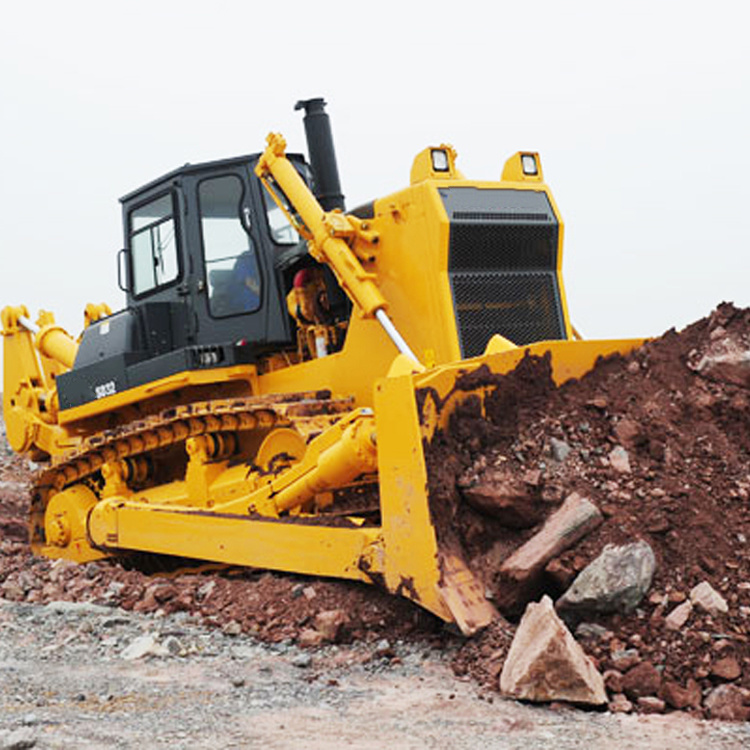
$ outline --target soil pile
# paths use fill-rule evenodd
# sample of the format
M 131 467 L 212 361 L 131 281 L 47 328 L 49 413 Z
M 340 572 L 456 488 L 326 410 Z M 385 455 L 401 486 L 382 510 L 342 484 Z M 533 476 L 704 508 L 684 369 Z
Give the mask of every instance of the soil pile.
M 625 544 L 643 538 L 651 547 L 658 563 L 650 591 L 631 615 L 592 616 L 576 633 L 607 677 L 610 690 L 620 692 L 621 677 L 635 668 L 657 670 L 654 684 L 645 693 L 668 698 L 665 703 L 702 711 L 702 699 L 724 682 L 750 689 L 750 548 L 750 389 L 750 311 L 723 304 L 710 316 L 679 333 L 671 331 L 625 358 L 617 356 L 601 362 L 584 378 L 554 389 L 546 360 L 526 360 L 508 378 L 503 410 L 487 404 L 491 425 L 478 428 L 478 416 L 468 406 L 436 446 L 431 479 L 433 490 L 453 512 L 453 523 L 475 570 L 485 570 L 488 588 L 498 585 L 497 565 L 532 535 L 536 528 L 513 529 L 488 519 L 462 499 L 461 488 L 489 470 L 524 479 L 530 499 L 544 517 L 574 491 L 596 503 L 605 520 L 576 545 L 549 563 L 535 593 L 559 597 L 578 573 L 609 544 Z M 493 629 L 476 639 L 457 660 L 456 668 L 492 681 L 501 668 L 508 636 Z M 687 619 L 667 617 L 705 581 L 728 603 L 728 612 L 711 614 L 686 604 Z
M 750 349 L 750 312 L 722 304 L 712 315 L 679 333 L 671 331 L 627 356 L 602 360 L 588 376 L 555 389 L 547 360 L 526 358 L 486 403 L 487 420 L 471 399 L 456 414 L 449 431 L 434 441 L 429 453 L 431 500 L 435 522 L 446 543 L 460 544 L 476 570 L 484 571 L 489 594 L 501 600 L 500 563 L 534 534 L 540 524 L 574 491 L 594 502 L 605 518 L 600 525 L 548 564 L 533 594 L 560 597 L 578 573 L 608 545 L 647 540 L 657 560 L 651 589 L 632 614 L 589 617 L 575 633 L 606 677 L 610 693 L 627 694 L 636 710 L 660 710 L 657 702 L 637 704 L 637 697 L 655 698 L 666 706 L 710 715 L 705 701 L 721 684 L 750 689 L 750 461 L 750 376 L 744 356 Z M 414 637 L 457 650 L 453 667 L 495 691 L 514 626 L 503 620 L 461 644 L 434 618 L 408 602 L 366 586 L 250 570 L 198 571 L 174 577 L 152 577 L 104 561 L 81 566 L 31 557 L 27 548 L 26 520 L 28 468 L 0 444 L 0 596 L 16 601 L 87 600 L 144 612 L 185 610 L 230 632 L 247 632 L 269 641 L 292 640 L 312 647 L 322 642 Z M 530 498 L 527 517 L 498 521 L 465 500 L 466 488 L 490 469 L 512 479 Z M 666 619 L 705 581 L 727 601 L 728 612 L 709 615 L 695 606 L 677 627 Z

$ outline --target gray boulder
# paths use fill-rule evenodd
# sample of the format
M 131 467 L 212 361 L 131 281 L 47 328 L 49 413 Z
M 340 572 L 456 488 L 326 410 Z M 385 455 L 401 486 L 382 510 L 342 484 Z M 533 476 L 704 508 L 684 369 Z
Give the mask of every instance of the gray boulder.
M 558 612 L 565 617 L 594 613 L 626 613 L 634 610 L 650 587 L 656 565 L 654 554 L 648 543 L 642 540 L 622 546 L 607 545 L 599 556 L 580 573 L 556 604 Z

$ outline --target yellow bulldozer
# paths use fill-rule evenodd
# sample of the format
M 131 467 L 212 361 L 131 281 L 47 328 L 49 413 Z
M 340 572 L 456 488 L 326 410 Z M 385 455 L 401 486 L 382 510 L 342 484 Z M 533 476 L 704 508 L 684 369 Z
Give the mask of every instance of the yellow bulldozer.
M 39 463 L 30 500 L 30 537 L 34 553 L 82 562 L 144 553 L 356 580 L 379 585 L 410 599 L 469 634 L 487 625 L 496 615 L 479 572 L 471 570 L 458 546 L 444 543 L 428 481 L 427 451 L 458 407 L 469 397 L 481 406 L 494 387 L 491 378 L 471 378 L 472 373 L 508 374 L 527 356 L 548 356 L 556 384 L 590 371 L 598 357 L 633 350 L 642 340 L 581 341 L 570 324 L 561 274 L 563 225 L 536 152 L 518 152 L 505 162 L 500 181 L 473 181 L 460 174 L 452 146 L 428 147 L 414 158 L 408 187 L 348 212 L 344 208 L 329 121 L 322 98 L 297 103 L 302 108 L 310 158 L 286 153 L 284 138 L 272 133 L 262 153 L 180 168 L 121 198 L 125 246 L 118 256 L 118 281 L 126 296 L 126 308 L 114 314 L 106 304 L 86 306 L 81 337 L 73 339 L 43 310 L 33 323 L 25 306 L 4 307 L 4 415 L 10 447 Z

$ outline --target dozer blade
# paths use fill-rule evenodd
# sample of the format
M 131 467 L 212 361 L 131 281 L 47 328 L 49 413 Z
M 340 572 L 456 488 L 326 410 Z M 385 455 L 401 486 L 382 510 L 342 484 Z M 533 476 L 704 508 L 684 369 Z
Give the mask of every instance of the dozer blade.
M 378 443 L 378 465 L 383 532 L 383 563 L 385 584 L 390 590 L 407 596 L 447 620 L 452 621 L 467 635 L 489 624 L 496 615 L 495 608 L 485 599 L 485 586 L 479 573 L 470 569 L 453 525 L 452 509 L 442 507 L 440 498 L 430 495 L 430 456 L 432 443 L 449 425 L 451 417 L 462 404 L 471 398 L 483 415 L 487 403 L 504 387 L 503 376 L 514 370 L 524 357 L 548 358 L 549 375 L 555 385 L 580 377 L 593 368 L 598 358 L 616 354 L 625 355 L 642 344 L 644 339 L 632 340 L 543 342 L 522 348 L 503 346 L 495 353 L 418 373 L 406 373 L 386 378 L 377 384 L 375 403 Z

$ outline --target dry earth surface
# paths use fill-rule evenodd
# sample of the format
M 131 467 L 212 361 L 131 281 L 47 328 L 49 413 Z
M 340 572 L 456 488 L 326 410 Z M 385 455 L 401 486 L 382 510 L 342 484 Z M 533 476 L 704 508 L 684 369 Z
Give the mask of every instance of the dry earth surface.
M 431 463 L 432 492 L 449 514 L 464 552 L 485 575 L 488 592 L 508 616 L 469 641 L 408 602 L 360 585 L 247 570 L 197 571 L 177 576 L 151 576 L 104 561 L 80 566 L 30 556 L 25 518 L 31 467 L 10 452 L 0 433 L 0 748 L 128 747 L 338 747 L 657 748 L 737 748 L 750 746 L 750 723 L 712 719 L 711 694 L 730 691 L 729 715 L 744 720 L 750 713 L 745 691 L 750 685 L 750 558 L 746 542 L 750 535 L 750 441 L 747 378 L 741 354 L 750 348 L 750 313 L 725 305 L 684 332 L 671 332 L 627 358 L 605 361 L 583 380 L 554 390 L 543 362 L 528 362 L 497 391 L 503 395 L 482 425 L 468 407 L 437 444 Z M 523 604 L 546 593 L 557 599 L 607 543 L 619 544 L 641 538 L 651 546 L 657 565 L 650 591 L 632 612 L 590 615 L 570 627 L 607 680 L 610 696 L 624 713 L 524 704 L 500 697 L 497 681 Z M 539 525 L 575 490 L 600 508 L 604 521 L 575 545 L 555 557 L 515 602 L 504 602 L 501 562 L 536 534 Z M 535 511 L 529 522 L 507 526 L 465 503 L 465 490 L 489 471 L 524 478 L 525 502 Z M 695 606 L 675 628 L 673 613 L 703 581 L 722 594 L 728 611 L 709 615 Z

